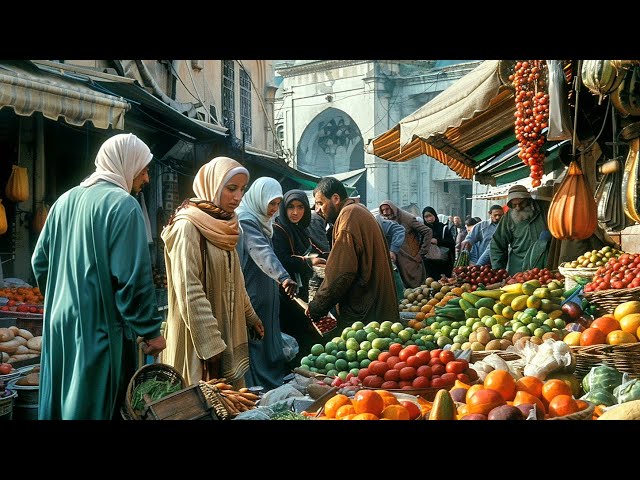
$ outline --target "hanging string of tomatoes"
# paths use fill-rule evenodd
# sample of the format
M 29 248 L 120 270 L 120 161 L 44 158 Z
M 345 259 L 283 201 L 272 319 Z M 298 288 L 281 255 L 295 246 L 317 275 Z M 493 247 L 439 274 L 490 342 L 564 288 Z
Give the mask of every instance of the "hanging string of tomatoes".
M 546 140 L 542 131 L 548 126 L 549 110 L 549 98 L 546 86 L 546 60 L 524 60 L 517 61 L 513 74 L 508 77 L 513 83 L 516 92 L 515 97 L 516 107 L 515 118 L 515 132 L 520 150 L 518 156 L 524 164 L 530 166 L 530 175 L 533 187 L 541 186 L 541 180 L 544 173 L 544 155 L 541 150 Z

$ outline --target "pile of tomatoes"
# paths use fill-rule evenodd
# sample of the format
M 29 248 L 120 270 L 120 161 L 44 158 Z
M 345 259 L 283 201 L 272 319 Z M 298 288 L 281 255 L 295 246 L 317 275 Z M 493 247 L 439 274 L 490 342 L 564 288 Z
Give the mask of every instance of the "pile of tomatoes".
M 490 265 L 485 265 L 481 266 L 477 265 L 471 266 L 461 266 L 453 268 L 453 273 L 457 280 L 466 283 L 473 285 L 483 284 L 485 286 L 503 281 L 508 277 L 508 273 L 505 269 L 493 270 Z
M 541 150 L 545 142 L 545 137 L 542 132 L 548 126 L 549 110 L 549 96 L 546 92 L 546 82 L 544 78 L 546 67 L 546 60 L 523 60 L 516 63 L 514 74 L 509 77 L 512 82 L 516 92 L 515 133 L 518 141 L 520 150 L 518 155 L 525 165 L 530 166 L 530 175 L 533 187 L 541 186 L 541 180 L 544 173 L 544 155 Z
M 610 289 L 619 289 L 640 287 L 640 254 L 634 253 L 623 253 L 619 258 L 610 258 L 608 262 L 597 270 L 591 282 L 585 285 L 584 292 L 600 291 Z
M 520 283 L 535 279 L 539 280 L 542 285 L 545 285 L 554 280 L 563 280 L 564 276 L 558 271 L 552 271 L 547 268 L 541 269 L 537 267 L 524 272 L 520 272 L 508 278 L 506 282 L 507 284 Z

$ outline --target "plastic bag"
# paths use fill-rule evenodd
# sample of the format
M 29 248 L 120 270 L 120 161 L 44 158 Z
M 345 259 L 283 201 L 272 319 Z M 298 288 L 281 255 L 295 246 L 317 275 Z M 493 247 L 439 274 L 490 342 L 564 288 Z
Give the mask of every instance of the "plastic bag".
M 547 60 L 549 83 L 549 120 L 549 126 L 547 134 L 547 140 L 559 141 L 572 138 L 572 132 L 568 101 L 565 76 L 562 67 L 562 60 Z
M 281 401 L 297 397 L 303 397 L 304 395 L 298 390 L 294 387 L 289 384 L 285 384 L 281 386 L 266 392 L 260 401 L 260 406 L 269 406 Z
M 281 331 L 281 335 L 283 344 L 283 353 L 287 361 L 291 361 L 295 358 L 299 351 L 299 346 L 297 340 L 293 337 Z
M 523 372 L 524 376 L 534 376 L 544 381 L 547 375 L 552 372 L 559 371 L 572 371 L 575 367 L 575 358 L 568 345 L 561 341 L 556 341 L 552 339 L 548 339 L 539 346 L 529 341 L 525 342 L 525 346 L 521 349 L 515 346 L 511 346 L 507 349 L 508 353 L 512 351 L 519 355 L 523 358 L 525 364 Z

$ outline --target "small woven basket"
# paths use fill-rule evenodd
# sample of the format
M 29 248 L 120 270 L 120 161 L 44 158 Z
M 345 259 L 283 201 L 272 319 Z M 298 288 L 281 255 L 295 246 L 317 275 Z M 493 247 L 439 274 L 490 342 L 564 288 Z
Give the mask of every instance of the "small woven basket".
M 545 420 L 591 420 L 592 418 L 595 407 L 595 404 L 589 402 L 585 402 L 589 404 L 587 407 L 577 412 L 567 415 L 556 417 L 552 417 Z
M 584 292 L 584 298 L 586 298 L 590 304 L 595 305 L 599 316 L 609 313 L 613 313 L 616 307 L 622 303 L 629 301 L 640 301 L 640 287 L 634 287 L 636 288 L 615 289 L 611 289 L 589 292 Z
M 587 278 L 590 282 L 599 268 L 568 268 L 563 266 L 564 264 L 558 267 L 559 272 L 564 276 L 565 280 L 565 290 L 569 290 L 576 286 L 579 283 L 584 283 L 582 282 L 578 282 L 577 279 L 583 280 Z
M 502 350 L 486 350 L 482 351 L 472 351 L 470 363 L 474 363 L 483 359 L 492 354 L 496 354 L 501 358 L 506 361 L 517 360 L 521 358 L 520 356 L 515 353 Z
M 156 363 L 143 366 L 136 371 L 129 382 L 125 398 L 125 412 L 121 412 L 124 419 L 142 420 L 141 412 L 133 408 L 132 404 L 133 398 L 133 394 L 137 386 L 148 380 L 154 379 L 162 381 L 168 381 L 173 385 L 180 383 L 182 390 L 187 387 L 186 381 L 178 371 L 169 365 L 161 363 Z

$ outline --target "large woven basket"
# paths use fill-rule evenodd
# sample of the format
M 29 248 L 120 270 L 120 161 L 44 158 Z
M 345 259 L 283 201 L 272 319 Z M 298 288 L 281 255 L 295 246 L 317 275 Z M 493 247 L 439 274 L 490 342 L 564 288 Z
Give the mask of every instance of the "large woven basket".
M 585 402 L 589 405 L 587 407 L 575 413 L 558 417 L 552 417 L 545 420 L 591 420 L 592 418 L 595 407 L 595 404 L 589 402 Z
M 605 357 L 599 353 L 600 345 L 594 345 L 592 346 L 572 346 L 570 348 L 576 359 L 576 364 L 574 374 L 580 381 L 591 369 L 591 368 L 602 363 Z
M 622 303 L 629 301 L 640 301 L 640 287 L 634 287 L 636 288 L 615 289 L 611 289 L 589 292 L 584 292 L 584 296 L 589 302 L 589 303 L 596 306 L 597 312 L 599 316 L 609 313 L 613 313 L 616 307 Z
M 504 360 L 507 361 L 517 360 L 521 358 L 520 356 L 515 353 L 502 350 L 486 350 L 482 351 L 472 351 L 470 363 L 474 363 L 483 359 L 492 354 L 496 354 Z
M 571 347 L 576 355 L 576 368 L 575 375 L 581 380 L 594 366 L 602 364 L 610 366 L 624 373 L 628 374 L 630 378 L 640 378 L 640 343 L 629 343 L 618 345 L 608 345 L 604 344 L 587 347 Z
M 596 272 L 597 272 L 598 268 L 568 268 L 563 266 L 564 264 L 558 267 L 559 272 L 565 277 L 565 290 L 569 290 L 576 286 L 579 283 L 585 283 L 584 280 L 586 279 L 591 281 Z
M 122 415 L 124 419 L 142 420 L 142 412 L 135 410 L 132 405 L 134 391 L 137 386 L 148 380 L 154 379 L 164 381 L 169 381 L 173 385 L 179 383 L 184 390 L 187 386 L 186 382 L 179 372 L 169 365 L 161 363 L 146 364 L 140 368 L 135 372 L 130 381 L 126 392 L 124 411 Z

